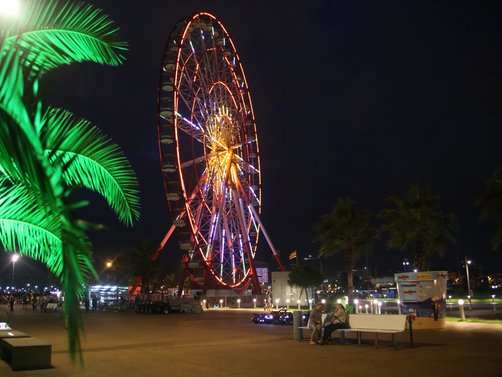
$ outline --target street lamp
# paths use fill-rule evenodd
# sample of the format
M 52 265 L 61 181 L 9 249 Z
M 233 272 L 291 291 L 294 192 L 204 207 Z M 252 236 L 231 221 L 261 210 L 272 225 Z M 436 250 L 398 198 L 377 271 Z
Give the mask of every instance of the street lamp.
M 471 310 L 471 294 L 470 282 L 469 267 L 470 263 L 471 265 L 471 260 L 467 260 L 467 258 L 465 258 L 466 275 L 467 279 L 468 296 L 469 306 L 469 310 Z
M 0 16 L 4 15 L 8 16 L 13 17 L 17 16 L 20 12 L 20 1 L 18 0 L 0 0 Z
M 11 258 L 12 262 L 12 277 L 11 288 L 14 289 L 14 280 L 15 268 L 15 264 L 19 258 L 20 256 L 17 254 L 13 254 Z

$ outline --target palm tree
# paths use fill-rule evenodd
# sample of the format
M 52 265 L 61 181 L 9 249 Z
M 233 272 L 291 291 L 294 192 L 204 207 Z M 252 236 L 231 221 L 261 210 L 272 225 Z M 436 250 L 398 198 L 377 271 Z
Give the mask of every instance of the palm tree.
M 337 200 L 335 207 L 330 214 L 324 215 L 314 227 L 316 232 L 315 241 L 320 244 L 319 257 L 328 257 L 337 253 L 342 253 L 344 261 L 344 268 L 347 276 L 348 296 L 351 301 L 354 295 L 353 278 L 353 270 L 354 264 L 358 257 L 371 251 L 373 247 L 373 243 L 377 236 L 377 232 L 373 228 L 370 223 L 371 215 L 371 211 L 358 211 L 356 202 L 349 198 L 343 199 L 342 198 Z
M 61 65 L 84 61 L 113 65 L 121 64 L 126 44 L 117 39 L 117 30 L 110 19 L 95 7 L 82 3 L 34 0 L 26 3 L 22 17 L 16 21 L 1 20 L 0 41 L 0 242 L 7 251 L 15 251 L 42 262 L 62 281 L 65 297 L 65 313 L 68 319 L 70 356 L 74 361 L 77 354 L 81 357 L 80 337 L 83 325 L 79 309 L 79 301 L 83 293 L 82 287 L 95 272 L 92 262 L 91 247 L 86 232 L 93 225 L 77 218 L 75 210 L 89 203 L 73 202 L 72 195 L 75 188 L 82 187 L 101 193 L 122 222 L 131 225 L 139 216 L 139 203 L 136 176 L 121 150 L 88 121 L 77 118 L 67 111 L 46 106 L 39 93 L 39 85 L 44 73 Z
M 152 256 L 159 245 L 151 240 L 147 240 L 142 244 L 134 249 L 124 257 L 124 264 L 130 276 L 141 278 L 141 293 L 148 293 L 152 287 L 153 291 L 161 285 L 159 280 L 160 270 L 159 264 L 154 260 L 152 260 Z
M 450 244 L 455 244 L 456 219 L 454 214 L 445 214 L 441 211 L 439 198 L 433 195 L 429 188 L 414 184 L 410 188 L 404 198 L 390 197 L 387 200 L 390 206 L 380 212 L 379 217 L 383 222 L 381 229 L 388 235 L 387 244 L 390 249 L 412 252 L 414 256 L 414 265 L 421 270 L 426 270 L 428 266 L 428 257 L 435 252 L 442 256 Z
M 486 183 L 485 188 L 479 199 L 476 202 L 477 206 L 481 207 L 480 212 L 480 220 L 484 221 L 491 220 L 495 223 L 495 232 L 492 238 L 491 243 L 494 250 L 498 249 L 502 244 L 502 166 L 498 167 Z
M 321 273 L 312 267 L 308 265 L 299 265 L 292 269 L 288 276 L 290 285 L 296 286 L 301 288 L 299 298 L 301 298 L 302 292 L 305 291 L 307 301 L 309 300 L 308 293 L 308 289 L 319 285 L 323 282 L 323 277 Z

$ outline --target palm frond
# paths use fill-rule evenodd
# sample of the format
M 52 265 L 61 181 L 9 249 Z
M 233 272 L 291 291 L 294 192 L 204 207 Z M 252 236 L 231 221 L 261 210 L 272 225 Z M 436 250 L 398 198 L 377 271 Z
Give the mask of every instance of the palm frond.
M 47 153 L 53 161 L 60 158 L 65 166 L 64 179 L 70 186 L 82 186 L 99 193 L 106 199 L 110 206 L 117 214 L 120 220 L 129 225 L 139 218 L 138 183 L 134 172 L 120 148 L 87 120 L 75 118 L 69 111 L 58 109 L 50 109 L 46 115 L 46 133 L 45 137 Z
M 4 186 L 0 188 L 0 242 L 6 250 L 15 251 L 46 264 L 53 273 L 60 277 L 63 268 L 61 254 L 61 232 L 59 220 L 59 216 L 51 211 L 50 207 L 46 205 L 37 197 L 38 193 L 22 185 L 16 185 L 9 187 Z
M 6 47 L 15 49 L 19 52 L 23 66 L 29 70 L 29 76 L 34 76 L 62 65 L 87 61 L 94 62 L 106 65 L 117 66 L 123 63 L 125 59 L 122 53 L 127 50 L 127 43 L 118 39 L 118 29 L 110 18 L 99 9 L 88 3 L 50 0 L 33 0 L 28 2 L 22 16 L 17 23 L 7 29 L 4 36 Z
M 89 242 L 83 231 L 71 221 L 71 217 L 63 218 L 63 226 L 62 237 L 63 241 L 62 254 L 62 262 L 64 266 L 63 273 L 60 277 L 65 295 L 64 312 L 68 321 L 68 336 L 70 356 L 74 362 L 78 354 L 81 364 L 83 363 L 80 338 L 84 330 L 82 318 L 79 303 L 83 297 L 84 293 L 83 288 L 84 284 L 88 282 L 89 275 L 92 274 L 97 278 L 97 275 L 92 264 L 91 251 L 91 247 Z

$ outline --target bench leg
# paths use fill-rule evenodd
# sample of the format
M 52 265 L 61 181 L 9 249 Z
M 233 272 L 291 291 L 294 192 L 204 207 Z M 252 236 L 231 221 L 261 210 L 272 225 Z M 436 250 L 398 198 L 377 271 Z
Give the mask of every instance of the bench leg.
M 357 337 L 358 345 L 361 345 L 361 332 L 359 331 L 357 331 Z
M 375 333 L 375 347 L 378 347 L 378 333 Z

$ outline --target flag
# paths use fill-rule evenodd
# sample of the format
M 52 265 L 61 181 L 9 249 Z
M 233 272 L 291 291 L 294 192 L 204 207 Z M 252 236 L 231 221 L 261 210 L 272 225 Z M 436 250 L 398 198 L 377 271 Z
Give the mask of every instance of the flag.
M 297 253 L 298 252 L 294 251 L 291 253 L 290 254 L 288 258 L 290 260 L 297 259 Z

